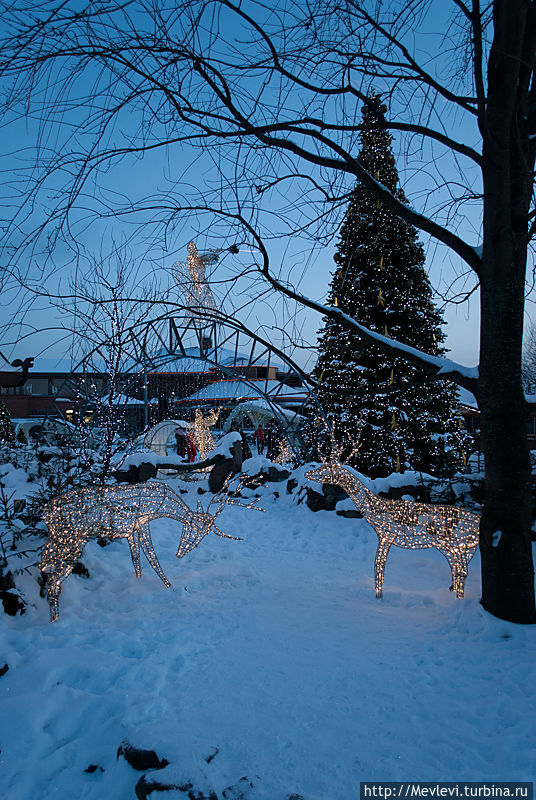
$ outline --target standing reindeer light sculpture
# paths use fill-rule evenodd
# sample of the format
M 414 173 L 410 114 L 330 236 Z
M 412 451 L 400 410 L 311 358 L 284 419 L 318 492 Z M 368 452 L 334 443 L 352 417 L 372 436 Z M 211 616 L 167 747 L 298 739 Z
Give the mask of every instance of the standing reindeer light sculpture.
M 366 487 L 355 470 L 341 462 L 342 446 L 337 445 L 331 430 L 331 452 L 329 461 L 324 461 L 322 465 L 305 473 L 305 478 L 340 486 L 348 495 L 378 536 L 378 546 L 375 559 L 375 588 L 377 597 L 381 598 L 387 557 L 391 546 L 409 549 L 422 549 L 435 548 L 447 559 L 451 570 L 453 590 L 458 598 L 463 597 L 468 565 L 474 554 L 478 543 L 480 516 L 455 506 L 435 505 L 380 498 Z M 354 445 L 349 458 L 356 452 L 358 445 Z
M 127 538 L 136 576 L 141 577 L 140 546 L 157 575 L 168 588 L 170 584 L 161 567 L 155 552 L 150 533 L 149 521 L 159 518 L 172 518 L 184 524 L 177 555 L 181 557 L 200 542 L 210 531 L 225 538 L 236 538 L 224 533 L 215 526 L 215 519 L 228 502 L 234 503 L 233 498 L 220 501 L 217 510 L 212 515 L 208 507 L 204 513 L 199 503 L 196 513 L 165 483 L 148 483 L 129 486 L 86 487 L 73 490 L 54 499 L 44 508 L 43 519 L 50 531 L 40 562 L 40 568 L 46 577 L 46 590 L 50 608 L 50 621 L 57 621 L 59 614 L 59 598 L 63 582 L 72 571 L 85 546 L 90 539 L 106 538 L 110 539 Z

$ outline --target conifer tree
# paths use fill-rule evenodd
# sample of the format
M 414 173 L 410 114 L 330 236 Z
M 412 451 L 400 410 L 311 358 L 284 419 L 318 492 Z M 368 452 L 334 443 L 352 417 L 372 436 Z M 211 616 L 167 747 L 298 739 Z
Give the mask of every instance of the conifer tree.
M 364 421 L 359 450 L 353 460 L 355 468 L 373 477 L 410 469 L 440 475 L 449 474 L 463 464 L 469 451 L 469 441 L 462 429 L 456 402 L 456 387 L 446 382 L 434 380 L 422 369 L 400 358 L 388 356 L 338 322 L 325 318 L 319 339 L 319 356 L 314 375 L 320 383 L 319 399 L 340 440 L 355 441 L 360 421 Z M 328 301 L 370 329 L 438 357 L 445 353 L 442 315 L 434 306 L 431 287 L 424 268 L 425 256 L 415 228 L 392 213 L 365 188 L 358 183 L 353 192 L 341 229 L 335 260 L 337 267 L 331 282 Z M 392 138 L 385 126 L 385 108 L 379 96 L 373 94 L 363 110 L 359 159 L 367 171 L 405 203 L 407 199 L 398 184 L 398 174 L 391 146 Z M 318 429 L 321 453 L 329 449 L 326 433 Z

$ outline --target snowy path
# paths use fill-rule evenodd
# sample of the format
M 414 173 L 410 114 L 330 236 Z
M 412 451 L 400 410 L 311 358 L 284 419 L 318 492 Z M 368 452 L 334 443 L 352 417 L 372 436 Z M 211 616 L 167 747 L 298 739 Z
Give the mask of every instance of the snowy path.
M 533 671 L 536 653 L 536 630 L 494 620 L 478 606 L 478 554 L 470 566 L 466 600 L 457 600 L 449 591 L 448 563 L 436 552 L 394 550 L 388 559 L 383 601 L 374 598 L 372 570 L 376 539 L 364 523 L 295 505 L 282 486 L 279 501 L 264 490 L 265 514 L 235 508 L 224 511 L 221 528 L 245 539 L 238 543 L 211 536 L 180 562 L 175 557 L 179 531 L 167 520 L 152 523 L 153 542 L 173 588 L 167 591 L 145 561 L 141 580 L 134 578 L 126 542 L 115 542 L 103 551 L 93 541 L 82 556 L 92 579 L 69 577 L 61 597 L 59 624 L 49 625 L 47 608 L 29 576 L 24 589 L 33 606 L 22 619 L 3 618 L 0 664 L 9 663 L 10 671 L 1 679 L 0 770 L 7 800 L 43 798 L 134 798 L 134 786 L 141 775 L 114 754 L 124 737 L 139 747 L 152 748 L 172 763 L 154 776 L 164 782 L 192 781 L 198 790 L 220 792 L 246 774 L 256 783 L 249 799 L 284 800 L 294 791 L 308 800 L 351 800 L 359 796 L 359 780 L 532 780 L 536 774 Z M 91 762 L 105 768 L 90 775 L 82 772 Z

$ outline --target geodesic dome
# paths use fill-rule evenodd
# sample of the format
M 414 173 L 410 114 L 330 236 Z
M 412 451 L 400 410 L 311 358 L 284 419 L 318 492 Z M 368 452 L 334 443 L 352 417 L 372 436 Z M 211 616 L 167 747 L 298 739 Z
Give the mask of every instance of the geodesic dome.
M 174 435 L 177 428 L 187 428 L 189 423 L 183 420 L 178 420 L 168 419 L 158 423 L 149 430 L 145 435 L 143 445 L 162 457 L 167 455 L 166 446 L 169 439 Z

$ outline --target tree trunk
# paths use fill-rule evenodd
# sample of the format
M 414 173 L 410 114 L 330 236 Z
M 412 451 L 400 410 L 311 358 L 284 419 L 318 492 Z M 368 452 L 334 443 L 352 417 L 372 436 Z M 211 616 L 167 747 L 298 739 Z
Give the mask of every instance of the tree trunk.
M 482 443 L 486 466 L 486 494 L 480 532 L 480 548 L 482 563 L 482 605 L 497 617 L 520 623 L 536 623 L 536 616 L 531 538 L 531 473 L 526 430 L 527 412 L 521 381 L 521 364 L 528 221 L 528 211 L 532 192 L 534 157 L 529 132 L 526 128 L 526 93 L 522 72 L 527 61 L 527 45 L 533 51 L 533 35 L 530 5 L 524 0 L 496 0 L 494 4 L 494 40 L 488 64 L 488 102 L 483 120 L 484 234 L 481 280 L 481 324 L 479 402 L 481 408 Z
M 520 623 L 536 623 L 533 564 L 531 545 L 531 481 L 526 430 L 527 412 L 518 371 L 512 366 L 520 346 L 512 333 L 512 317 L 522 317 L 522 304 L 514 292 L 502 294 L 482 287 L 482 320 L 483 333 L 481 342 L 480 399 L 482 410 L 482 443 L 486 466 L 486 494 L 480 532 L 480 546 L 482 569 L 482 604 L 486 610 L 498 617 Z

